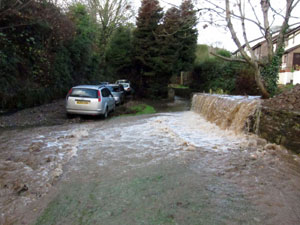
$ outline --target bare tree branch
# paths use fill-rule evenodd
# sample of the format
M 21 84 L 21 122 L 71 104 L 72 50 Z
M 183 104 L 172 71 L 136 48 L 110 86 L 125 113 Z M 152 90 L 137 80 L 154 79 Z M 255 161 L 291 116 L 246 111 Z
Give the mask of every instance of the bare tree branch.
M 246 33 L 245 20 L 245 11 L 244 9 L 244 13 L 242 9 L 242 4 L 241 0 L 239 0 L 238 3 L 238 7 L 240 12 L 241 18 L 242 31 L 244 39 L 247 49 L 250 54 L 252 59 L 257 60 L 253 50 L 252 49 L 249 43 L 248 38 Z
M 267 43 L 268 55 L 268 56 L 270 60 L 273 56 L 273 43 L 271 31 L 269 21 L 269 14 L 270 4 L 269 0 L 261 0 L 261 7 L 263 15 L 264 26 L 265 32 L 265 36 L 264 34 Z
M 223 17 L 224 19 L 226 18 L 222 15 L 226 13 L 226 10 L 220 6 L 214 3 L 209 0 L 204 0 L 207 2 L 216 8 L 217 9 L 208 8 L 208 9 L 213 12 L 217 12 L 218 16 Z M 261 23 L 254 20 L 250 18 L 247 17 L 243 18 L 247 21 L 248 21 L 256 25 L 259 29 L 264 31 L 264 27 L 261 24 Z M 237 19 L 241 19 L 241 16 L 236 14 L 232 11 L 230 12 L 232 17 Z M 222 10 L 219 13 L 217 10 L 216 9 Z M 204 9 L 200 9 L 202 10 L 206 10 L 207 8 L 202 8 Z M 199 8 L 198 10 L 200 10 Z
M 247 63 L 247 61 L 243 59 L 239 58 L 229 58 L 218 54 L 212 51 L 208 52 L 212 55 L 217 57 L 226 61 L 235 62 Z
M 240 50 L 240 51 L 242 55 L 245 59 L 247 62 L 251 64 L 251 59 L 247 54 L 241 44 L 238 38 L 234 28 L 231 21 L 231 13 L 230 7 L 229 0 L 226 0 L 226 17 L 227 25 L 229 29 L 233 40 Z
M 277 53 L 280 49 L 284 47 L 284 43 L 285 35 L 286 32 L 288 27 L 288 23 L 290 18 L 291 13 L 293 9 L 300 1 L 298 0 L 297 0 L 295 5 L 293 7 L 294 0 L 286 0 L 286 11 L 284 20 L 281 26 L 281 29 L 278 35 L 277 40 L 277 46 L 276 51 Z
M 257 14 L 252 3 L 251 4 L 251 0 L 248 0 L 248 2 L 251 8 L 257 22 L 257 24 L 258 24 L 260 29 L 259 29 L 262 35 L 264 35 L 264 30 L 259 19 Z

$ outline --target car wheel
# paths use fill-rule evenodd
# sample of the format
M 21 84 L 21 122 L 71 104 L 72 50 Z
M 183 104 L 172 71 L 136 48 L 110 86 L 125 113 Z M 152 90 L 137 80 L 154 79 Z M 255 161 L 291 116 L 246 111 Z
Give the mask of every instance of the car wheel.
M 70 119 L 72 119 L 76 116 L 74 114 L 66 113 L 67 118 Z

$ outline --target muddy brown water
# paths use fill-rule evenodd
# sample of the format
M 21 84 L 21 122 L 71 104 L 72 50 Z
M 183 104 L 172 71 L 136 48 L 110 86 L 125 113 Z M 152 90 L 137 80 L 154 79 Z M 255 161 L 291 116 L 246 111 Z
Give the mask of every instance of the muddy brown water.
M 191 111 L 167 112 L 135 117 L 121 117 L 103 121 L 95 121 L 84 123 L 6 131 L 0 135 L 1 162 L 0 179 L 0 224 L 129 224 L 278 224 L 287 225 L 300 224 L 300 160 L 298 156 L 277 146 L 268 145 L 253 135 L 248 135 L 231 130 L 221 129 L 213 123 L 209 122 L 198 113 Z

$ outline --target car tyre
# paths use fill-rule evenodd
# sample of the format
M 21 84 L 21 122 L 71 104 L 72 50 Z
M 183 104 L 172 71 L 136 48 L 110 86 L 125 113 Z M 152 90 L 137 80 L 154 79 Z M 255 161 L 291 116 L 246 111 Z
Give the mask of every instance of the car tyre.
M 66 113 L 66 117 L 69 119 L 72 119 L 76 116 L 74 114 Z

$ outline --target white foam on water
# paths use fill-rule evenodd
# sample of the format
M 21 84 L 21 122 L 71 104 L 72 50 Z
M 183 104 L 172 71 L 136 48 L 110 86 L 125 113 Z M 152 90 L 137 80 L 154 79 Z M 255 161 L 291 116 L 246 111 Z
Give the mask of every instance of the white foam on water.
M 153 126 L 165 133 L 168 136 L 173 138 L 178 144 L 193 145 L 197 147 L 201 147 L 209 149 L 213 151 L 226 151 L 230 148 L 237 145 L 246 140 L 243 134 L 236 135 L 233 131 L 220 129 L 218 126 L 205 120 L 202 116 L 194 112 L 191 111 L 173 114 L 172 116 L 164 117 L 164 116 L 153 119 Z

